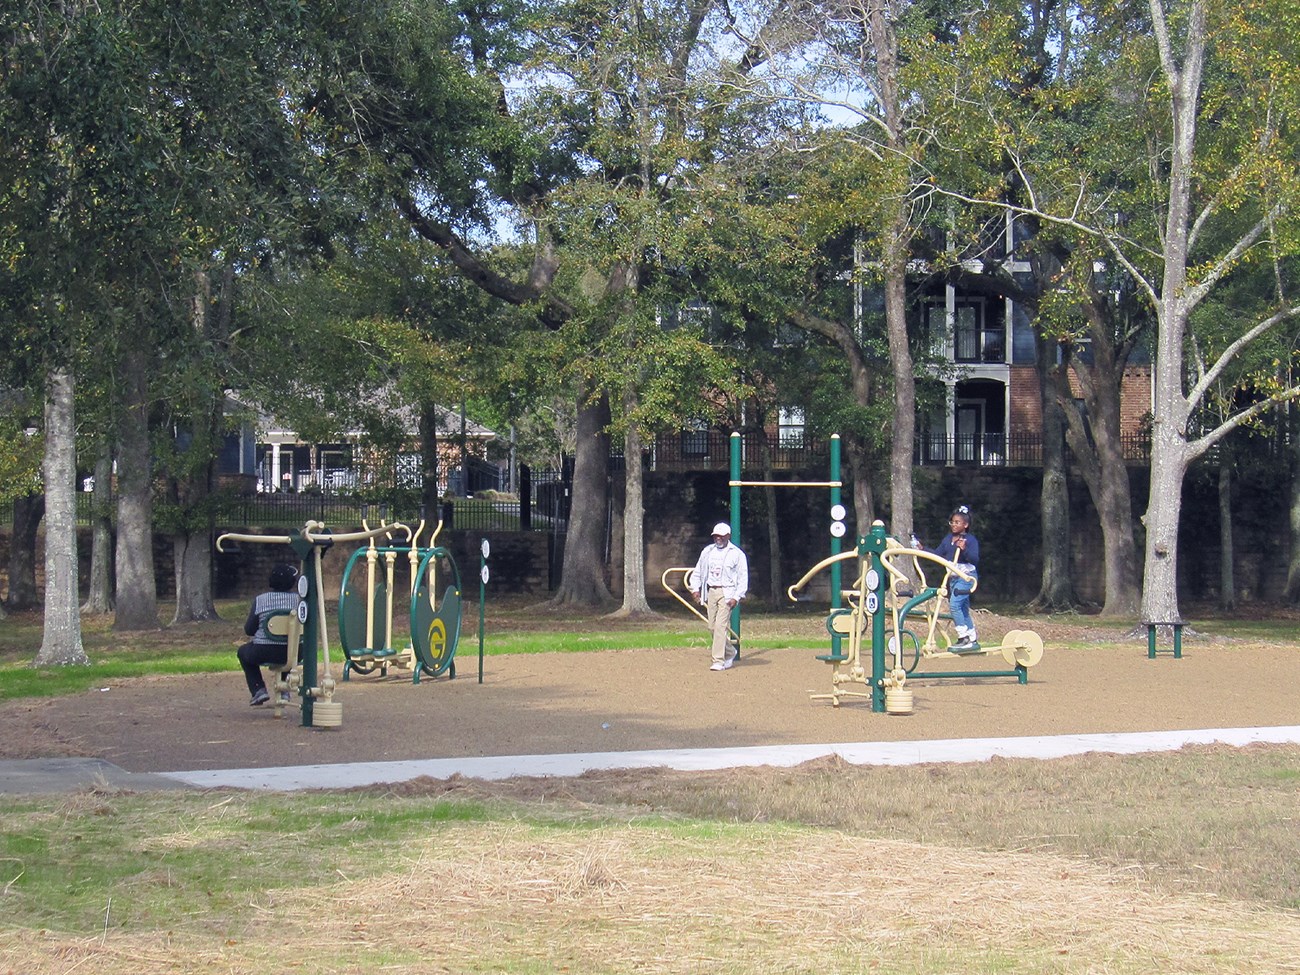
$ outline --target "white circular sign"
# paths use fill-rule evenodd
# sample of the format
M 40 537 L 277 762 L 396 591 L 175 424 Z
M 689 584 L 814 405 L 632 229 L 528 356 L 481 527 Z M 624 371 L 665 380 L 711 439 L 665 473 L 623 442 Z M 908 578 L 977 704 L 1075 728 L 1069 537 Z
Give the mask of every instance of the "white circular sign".
M 487 584 L 489 580 L 489 567 L 485 564 L 481 569 L 481 579 L 483 584 Z
M 308 595 L 309 583 L 308 579 L 306 575 L 300 575 L 297 581 L 297 591 L 300 597 L 304 598 Z
M 844 536 L 847 528 L 843 522 L 838 520 L 833 522 L 830 527 L 830 532 L 833 537 L 840 538 Z
M 878 589 L 880 580 L 879 574 L 876 569 L 872 568 L 867 571 L 865 580 L 868 589 L 874 591 Z
M 490 553 L 490 545 L 488 539 L 484 538 L 481 543 L 481 552 L 482 558 L 487 559 Z
M 845 507 L 841 504 L 834 504 L 831 509 L 831 518 L 836 521 L 841 521 L 846 517 L 847 511 Z
M 297 610 L 297 616 L 300 623 L 305 623 L 307 621 L 308 613 L 308 604 L 305 600 L 298 603 Z
M 868 592 L 865 604 L 868 614 L 875 614 L 879 607 L 879 596 L 874 592 Z

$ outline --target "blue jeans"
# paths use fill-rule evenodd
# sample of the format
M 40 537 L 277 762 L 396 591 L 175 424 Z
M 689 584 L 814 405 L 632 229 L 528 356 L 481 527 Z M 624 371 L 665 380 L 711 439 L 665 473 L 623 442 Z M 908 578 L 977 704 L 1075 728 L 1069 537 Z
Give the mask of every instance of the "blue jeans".
M 951 615 L 954 623 L 960 631 L 965 630 L 974 631 L 974 626 L 970 611 L 970 595 L 975 586 L 975 582 L 955 577 L 951 581 L 949 602 Z M 966 569 L 967 574 L 977 578 L 977 572 L 972 569 Z

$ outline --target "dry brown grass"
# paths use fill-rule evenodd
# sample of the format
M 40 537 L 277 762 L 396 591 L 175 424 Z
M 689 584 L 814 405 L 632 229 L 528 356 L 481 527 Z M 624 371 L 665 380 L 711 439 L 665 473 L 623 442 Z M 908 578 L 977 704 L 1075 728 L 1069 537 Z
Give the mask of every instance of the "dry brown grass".
M 1197 746 L 1170 753 L 1126 756 L 1091 754 L 1045 762 L 995 759 L 989 762 L 888 768 L 855 766 L 833 756 L 791 768 L 766 767 L 709 773 L 656 770 L 591 772 L 573 779 L 536 778 L 494 782 L 421 780 L 387 788 L 395 794 L 457 794 L 477 798 L 500 797 L 597 809 L 622 806 L 635 812 L 743 822 L 788 822 L 845 830 L 866 838 L 899 839 L 1018 852 L 1048 852 L 1085 858 L 1142 876 L 1166 888 L 1199 892 L 1286 909 L 1300 909 L 1300 746 Z
M 0 958 L 23 961 L 11 971 L 124 973 L 293 971 L 331 972 L 550 971 L 630 973 L 743 972 L 1128 972 L 1195 973 L 1292 971 L 1300 952 L 1300 918 L 1211 897 L 1161 892 L 1132 873 L 1050 853 L 997 853 L 910 842 L 866 839 L 836 830 L 732 826 L 692 831 L 662 826 L 609 826 L 591 830 L 559 830 L 509 822 L 464 825 L 407 843 L 396 869 L 307 891 L 273 890 L 258 898 L 221 936 L 184 932 L 111 933 L 101 937 L 0 936 Z
M 314 861 L 314 880 L 286 887 L 286 871 L 267 869 L 267 888 L 236 908 L 151 927 L 146 922 L 94 932 L 0 931 L 0 972 L 159 975 L 163 973 L 374 972 L 804 973 L 1226 973 L 1300 972 L 1300 915 L 1294 910 L 1300 841 L 1294 828 L 1300 749 L 1209 747 L 1171 755 L 1085 756 L 1053 762 L 1003 761 L 970 765 L 868 770 L 828 759 L 797 768 L 687 774 L 659 770 L 594 773 L 574 779 L 424 781 L 338 797 L 340 824 L 308 827 L 283 839 L 286 859 Z M 172 795 L 137 853 L 165 852 L 243 840 L 266 817 L 265 797 L 219 793 L 203 798 Z M 124 814 L 111 795 L 89 794 L 61 801 L 48 815 L 70 824 Z M 494 810 L 485 822 L 441 819 L 411 829 L 411 811 L 431 807 L 430 799 Z M 381 809 L 405 824 L 381 850 L 357 845 Z M 134 875 L 110 894 L 123 909 L 140 884 L 162 884 L 158 871 Z

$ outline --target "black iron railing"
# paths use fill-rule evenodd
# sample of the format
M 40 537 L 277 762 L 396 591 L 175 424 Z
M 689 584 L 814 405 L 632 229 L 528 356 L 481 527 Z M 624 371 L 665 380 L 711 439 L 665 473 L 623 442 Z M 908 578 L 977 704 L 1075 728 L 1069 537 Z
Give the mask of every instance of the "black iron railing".
M 318 521 L 337 531 L 359 528 L 364 517 L 373 526 L 383 520 L 419 523 L 419 494 L 406 488 L 387 492 L 368 490 L 365 495 L 313 488 L 304 491 L 243 494 L 224 493 L 214 503 L 215 527 L 219 530 L 258 528 L 287 532 L 301 527 L 308 521 Z M 530 531 L 561 532 L 567 527 L 568 497 L 559 472 L 532 471 L 528 512 L 522 512 L 520 497 L 488 488 L 477 490 L 473 497 L 455 497 L 444 500 L 437 512 L 426 512 L 426 520 L 432 527 L 441 516 L 450 528 L 478 531 Z M 77 525 L 84 527 L 91 525 L 91 493 L 77 493 Z M 13 502 L 0 504 L 0 531 L 13 524 Z
M 651 470 L 729 470 L 732 437 L 725 432 L 709 430 L 705 431 L 685 431 L 657 435 L 652 448 L 649 464 Z M 794 434 L 774 435 L 757 432 L 747 432 L 741 435 L 741 466 L 744 471 L 756 471 L 768 466 L 775 470 L 796 470 L 828 464 L 829 441 Z
M 217 508 L 216 521 L 218 529 L 257 527 L 289 530 L 313 519 L 333 527 L 359 527 L 364 512 L 373 525 L 386 507 L 388 520 L 418 520 L 418 492 L 410 488 L 356 490 L 348 478 L 335 476 L 302 492 L 226 493 Z M 519 496 L 483 486 L 489 479 L 476 480 L 471 469 L 472 497 L 458 496 L 444 502 L 439 513 L 425 516 L 434 524 L 440 515 L 453 528 L 478 531 L 565 531 L 568 517 L 569 489 L 560 471 L 531 471 L 527 510 L 523 509 Z M 1033 467 L 1042 465 L 1042 436 L 991 434 L 948 437 L 922 434 L 915 440 L 914 461 L 918 466 Z M 801 471 L 823 470 L 828 463 L 829 441 L 800 437 L 745 433 L 741 439 L 741 468 L 749 474 L 763 469 Z M 650 471 L 729 470 L 731 437 L 719 431 L 684 432 L 657 436 L 649 454 Z M 1150 462 L 1150 437 L 1141 434 L 1124 436 L 1121 445 L 1125 461 L 1136 465 Z M 78 525 L 91 524 L 91 493 L 77 493 Z M 12 504 L 0 504 L 0 526 L 12 524 Z M 616 466 L 621 466 L 621 456 L 614 457 Z M 477 473 L 487 475 L 489 464 Z
M 978 467 L 1041 466 L 1043 462 L 1043 438 L 1038 434 L 1022 434 L 1014 435 L 988 433 L 976 435 L 939 436 L 928 434 L 917 435 L 913 461 L 919 466 L 969 465 Z M 1134 434 L 1121 436 L 1121 450 L 1123 458 L 1127 463 L 1144 464 L 1150 461 L 1151 444 L 1149 435 Z

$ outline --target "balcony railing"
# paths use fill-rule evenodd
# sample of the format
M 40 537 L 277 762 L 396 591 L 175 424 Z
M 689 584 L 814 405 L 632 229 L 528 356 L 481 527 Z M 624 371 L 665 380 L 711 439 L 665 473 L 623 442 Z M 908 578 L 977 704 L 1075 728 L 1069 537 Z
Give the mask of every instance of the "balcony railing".
M 650 469 L 663 471 L 682 470 L 728 470 L 730 462 L 731 436 L 725 432 L 710 430 L 660 434 L 655 440 L 650 457 Z M 765 464 L 774 470 L 794 470 L 827 464 L 829 456 L 828 441 L 816 440 L 787 431 L 780 436 L 751 431 L 741 435 L 741 464 L 744 471 L 762 470 Z
M 1024 466 L 1037 467 L 1043 464 L 1043 440 L 1040 434 L 1016 434 L 987 433 L 976 435 L 959 435 L 951 437 L 922 434 L 917 437 L 913 461 L 919 466 L 965 465 L 983 467 Z M 1121 453 L 1126 463 L 1143 464 L 1150 462 L 1151 438 L 1144 433 L 1121 436 Z

